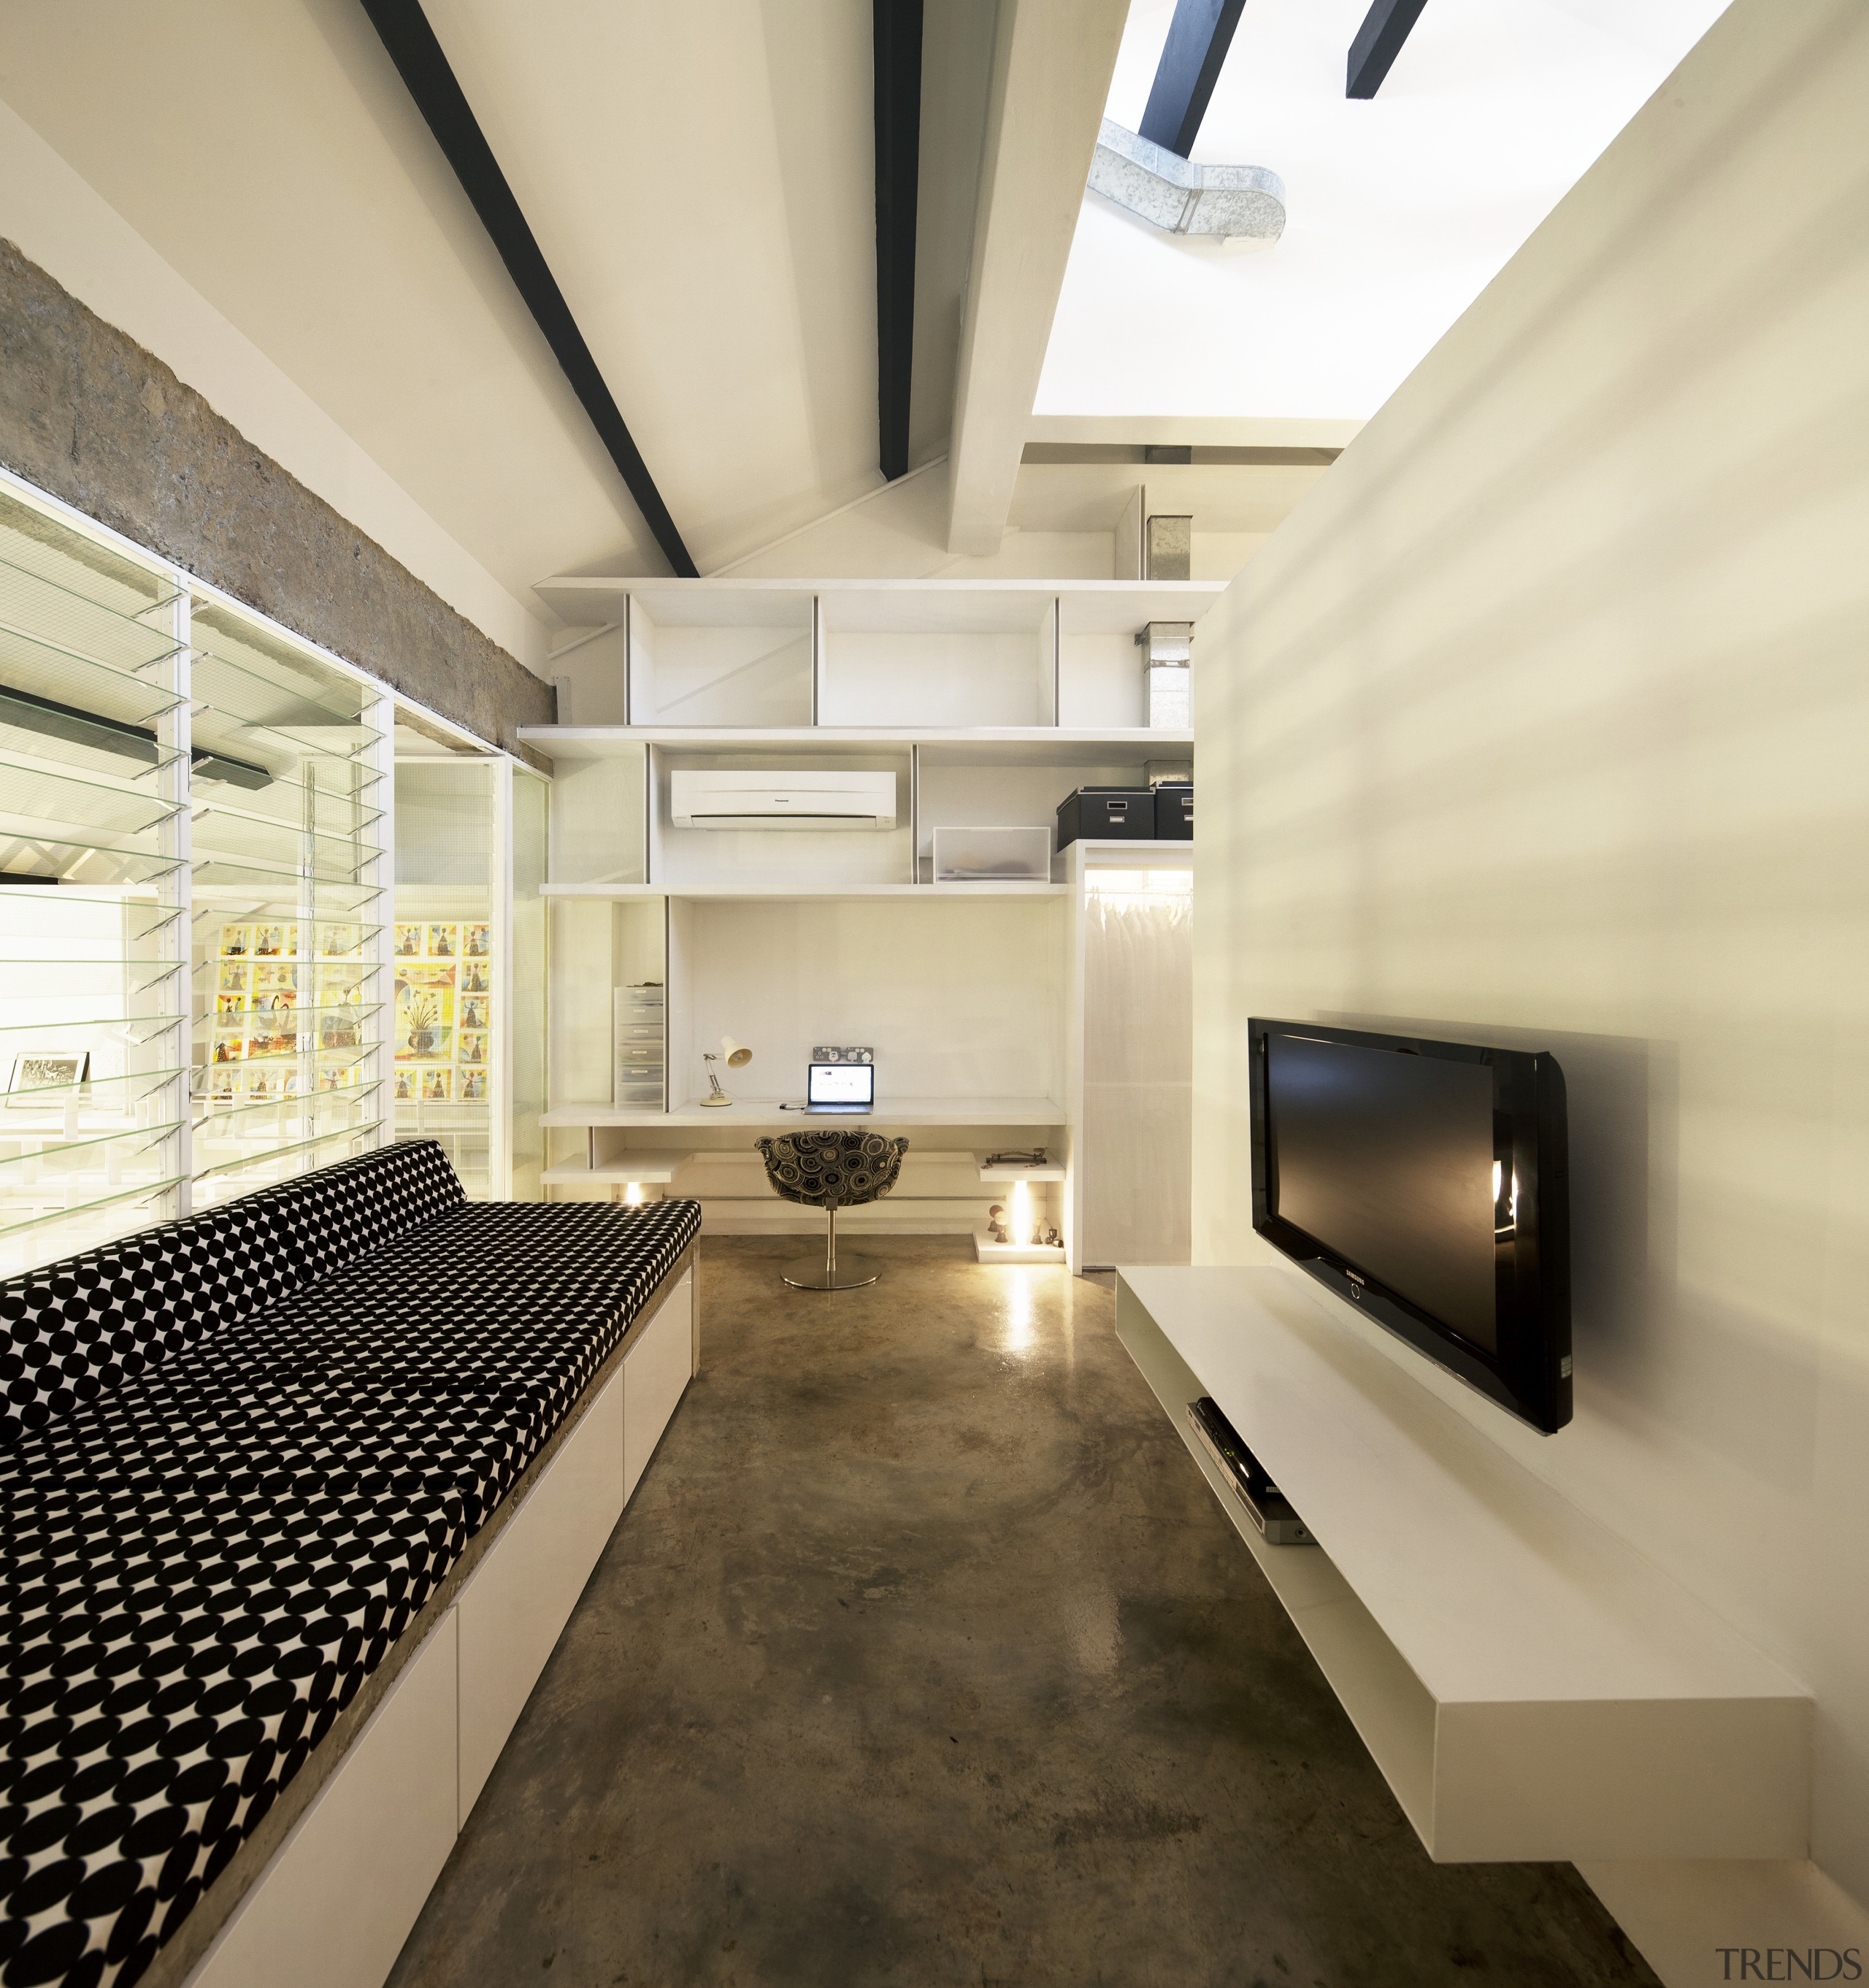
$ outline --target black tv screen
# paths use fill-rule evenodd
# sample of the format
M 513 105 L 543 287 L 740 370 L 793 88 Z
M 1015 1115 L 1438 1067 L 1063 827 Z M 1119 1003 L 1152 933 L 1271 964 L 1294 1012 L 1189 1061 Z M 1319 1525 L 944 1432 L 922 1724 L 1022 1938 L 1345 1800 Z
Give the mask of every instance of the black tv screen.
M 1254 1227 L 1269 1242 L 1364 1312 L 1522 1418 L 1550 1432 L 1571 1416 L 1567 1144 L 1563 1073 L 1549 1053 L 1506 1050 L 1300 1023 L 1252 1019 L 1250 1028 Z

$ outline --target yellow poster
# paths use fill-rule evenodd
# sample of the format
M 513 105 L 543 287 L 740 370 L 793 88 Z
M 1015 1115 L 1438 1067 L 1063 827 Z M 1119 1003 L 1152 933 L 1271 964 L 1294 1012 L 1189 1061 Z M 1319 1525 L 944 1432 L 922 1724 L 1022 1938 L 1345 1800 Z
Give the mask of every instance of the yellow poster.
M 400 965 L 396 974 L 394 995 L 394 1054 L 397 1060 L 424 1063 L 452 1061 L 456 1003 L 452 965 L 423 963 Z
M 360 956 L 363 948 L 363 935 L 360 926 L 349 923 L 321 925 L 316 929 L 316 953 L 322 958 L 338 958 Z

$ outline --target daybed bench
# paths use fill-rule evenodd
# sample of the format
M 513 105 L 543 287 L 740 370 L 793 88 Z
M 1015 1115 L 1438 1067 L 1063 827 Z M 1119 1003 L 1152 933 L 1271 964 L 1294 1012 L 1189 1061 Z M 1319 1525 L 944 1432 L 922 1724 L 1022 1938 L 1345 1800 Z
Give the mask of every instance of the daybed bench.
M 241 1988 L 373 1988 L 392 1963 L 698 1360 L 694 1263 L 698 1205 L 469 1204 L 438 1145 L 413 1141 L 386 1148 L 1 1285 L 0 1607 L 6 1643 L 0 1775 L 0 1983 Z

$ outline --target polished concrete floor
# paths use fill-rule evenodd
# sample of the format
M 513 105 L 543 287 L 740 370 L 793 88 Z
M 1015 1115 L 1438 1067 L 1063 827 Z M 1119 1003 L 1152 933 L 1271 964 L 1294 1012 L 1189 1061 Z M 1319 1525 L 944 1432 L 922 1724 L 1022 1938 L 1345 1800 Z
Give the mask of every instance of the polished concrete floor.
M 1654 1981 L 1569 1867 L 1433 1865 L 1114 1334 L 1110 1292 L 1051 1269 L 976 1266 L 964 1241 L 882 1239 L 886 1279 L 867 1292 L 793 1293 L 776 1274 L 796 1243 L 728 1238 L 703 1246 L 703 1364 L 390 1977 L 396 1988 L 837 1988 L 1176 1983 L 1176 1988 L 1412 1988 L 1489 1980 L 1516 1987 Z

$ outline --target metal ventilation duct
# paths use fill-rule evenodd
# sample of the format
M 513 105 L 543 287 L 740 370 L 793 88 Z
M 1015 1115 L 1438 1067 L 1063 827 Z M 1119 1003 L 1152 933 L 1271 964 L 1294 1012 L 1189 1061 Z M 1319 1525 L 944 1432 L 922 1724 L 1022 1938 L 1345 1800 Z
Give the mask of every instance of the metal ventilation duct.
M 1286 221 L 1285 190 L 1280 177 L 1259 166 L 1198 165 L 1107 119 L 1101 124 L 1088 183 L 1090 188 L 1163 231 L 1193 235 L 1276 242 Z

